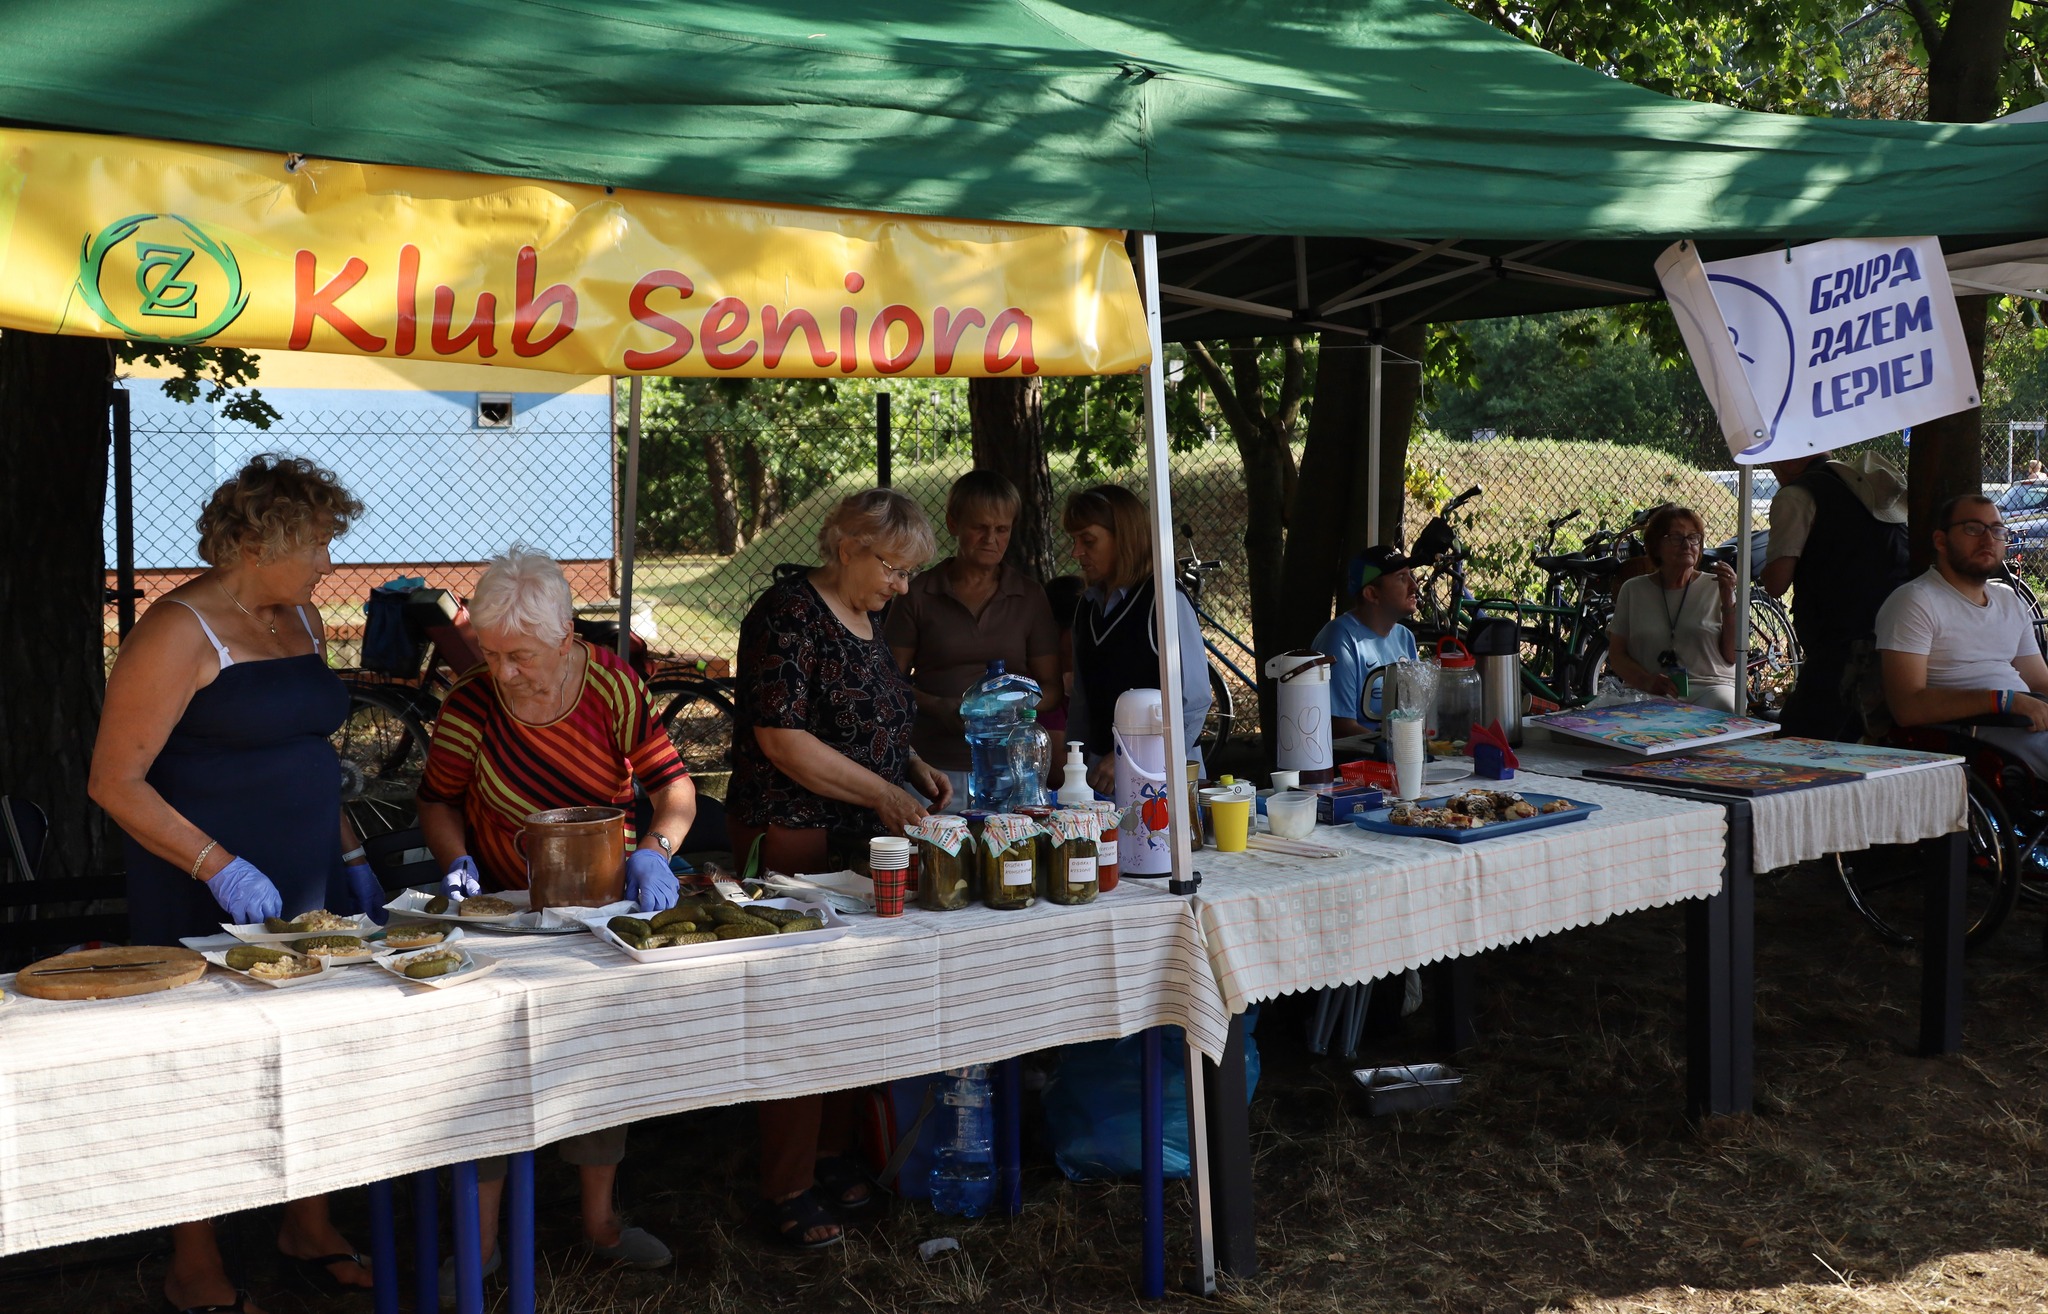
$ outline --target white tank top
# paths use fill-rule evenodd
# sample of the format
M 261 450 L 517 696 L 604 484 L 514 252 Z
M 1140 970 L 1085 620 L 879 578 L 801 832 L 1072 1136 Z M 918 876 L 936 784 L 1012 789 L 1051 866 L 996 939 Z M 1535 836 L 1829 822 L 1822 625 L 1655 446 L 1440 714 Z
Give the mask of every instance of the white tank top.
M 191 611 L 200 625 L 205 636 L 216 652 L 220 670 L 224 670 L 234 664 L 234 659 L 229 649 L 219 638 L 196 607 L 179 599 L 170 599 Z M 313 632 L 302 607 L 295 607 L 295 611 L 318 650 L 318 639 Z

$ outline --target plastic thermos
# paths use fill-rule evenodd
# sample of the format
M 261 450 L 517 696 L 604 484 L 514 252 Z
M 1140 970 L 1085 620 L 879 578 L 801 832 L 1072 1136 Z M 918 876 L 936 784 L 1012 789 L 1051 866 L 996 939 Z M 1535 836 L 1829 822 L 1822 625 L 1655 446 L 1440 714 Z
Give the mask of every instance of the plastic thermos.
M 1275 748 L 1278 767 L 1298 771 L 1301 780 L 1310 784 L 1326 782 L 1334 777 L 1331 692 L 1332 658 L 1310 650 L 1297 650 L 1277 655 L 1266 662 L 1265 673 L 1276 680 L 1278 730 Z
M 1437 654 L 1440 671 L 1435 698 L 1435 725 L 1438 738 L 1454 741 L 1468 741 L 1474 721 L 1482 721 L 1482 681 L 1473 656 L 1463 643 L 1450 635 L 1438 641 Z
M 989 661 L 984 677 L 963 694 L 959 709 L 971 758 L 967 807 L 975 810 L 1002 811 L 1010 805 L 1011 786 L 1008 736 L 1026 708 L 1035 708 L 1042 690 L 1029 676 L 1007 672 L 1002 659 Z
M 1165 733 L 1161 692 L 1156 689 L 1132 689 L 1119 696 L 1113 716 L 1113 741 L 1115 756 L 1116 800 L 1122 809 L 1135 811 L 1134 821 L 1119 832 L 1119 867 L 1122 875 L 1137 877 L 1170 876 L 1173 854 L 1168 824 L 1168 789 L 1182 787 L 1178 781 L 1169 779 L 1165 757 Z
M 995 1191 L 992 1134 L 991 1090 L 986 1065 L 975 1064 L 947 1071 L 941 1079 L 939 1102 L 944 1118 L 940 1125 L 941 1139 L 930 1177 L 932 1206 L 939 1214 L 977 1218 L 992 1204 Z

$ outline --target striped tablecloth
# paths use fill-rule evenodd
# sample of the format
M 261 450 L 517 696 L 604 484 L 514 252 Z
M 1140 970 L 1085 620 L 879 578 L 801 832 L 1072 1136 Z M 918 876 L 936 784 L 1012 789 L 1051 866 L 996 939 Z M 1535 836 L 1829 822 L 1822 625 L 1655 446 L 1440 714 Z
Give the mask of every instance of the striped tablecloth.
M 1752 871 L 1760 874 L 1830 854 L 1859 851 L 1878 845 L 1906 844 L 1954 833 L 1965 826 L 1965 771 L 1959 759 L 1952 764 L 1847 783 L 1760 795 L 1749 799 L 1752 821 Z M 1578 741 L 1556 738 L 1526 745 L 1517 752 L 1526 766 L 1560 775 L 1575 775 L 1588 767 L 1612 766 L 1642 759 L 1631 754 Z
M 1505 788 L 1563 795 L 1602 807 L 1587 820 L 1464 845 L 1367 833 L 1351 827 L 1317 827 L 1312 840 L 1342 849 L 1340 859 L 1301 859 L 1254 851 L 1242 854 L 1198 853 L 1194 864 L 1204 877 L 1195 904 L 1224 1004 L 1232 1013 L 1285 993 L 1370 980 L 1402 970 L 1604 920 L 1612 915 L 1714 894 L 1721 889 L 1726 827 L 1723 809 L 1614 787 L 1523 773 Z
M 538 939 L 472 935 L 470 947 L 502 961 L 492 974 L 441 991 L 404 984 L 371 965 L 340 968 L 337 979 L 279 990 L 213 972 L 189 988 L 126 1000 L 57 1004 L 13 995 L 0 1008 L 0 1256 L 341 1189 L 444 1163 L 538 1147 L 572 1134 L 689 1109 L 844 1088 L 1174 1023 L 1209 1057 L 1220 1057 L 1228 1029 L 1189 901 L 1129 883 L 1087 907 L 863 917 L 836 943 L 682 963 L 638 965 L 586 934 Z

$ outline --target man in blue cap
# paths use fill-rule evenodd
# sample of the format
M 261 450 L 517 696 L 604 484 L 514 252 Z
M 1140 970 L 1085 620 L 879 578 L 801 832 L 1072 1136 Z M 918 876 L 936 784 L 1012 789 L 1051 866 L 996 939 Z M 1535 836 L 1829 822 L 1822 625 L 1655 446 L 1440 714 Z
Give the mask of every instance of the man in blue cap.
M 1353 606 L 1325 625 L 1314 640 L 1313 649 L 1332 657 L 1331 699 L 1333 736 L 1341 738 L 1366 732 L 1359 717 L 1366 708 L 1366 680 L 1377 667 L 1417 657 L 1417 644 L 1412 632 L 1400 623 L 1417 612 L 1419 595 L 1410 560 L 1394 546 L 1374 546 L 1359 552 L 1350 562 L 1347 579 Z M 1377 715 L 1381 706 L 1377 689 L 1370 698 L 1370 713 Z

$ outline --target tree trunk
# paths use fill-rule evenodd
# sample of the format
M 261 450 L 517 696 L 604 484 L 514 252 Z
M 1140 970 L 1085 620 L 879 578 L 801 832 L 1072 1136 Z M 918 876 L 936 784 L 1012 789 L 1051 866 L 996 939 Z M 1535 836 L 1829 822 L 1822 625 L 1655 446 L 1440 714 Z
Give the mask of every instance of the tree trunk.
M 41 872 L 52 879 L 96 874 L 111 869 L 110 827 L 86 794 L 90 749 L 95 739 L 104 691 L 104 559 L 102 521 L 108 467 L 111 354 L 105 341 L 0 331 L 0 463 L 7 472 L 0 486 L 0 702 L 0 788 L 41 805 L 50 815 L 51 833 Z
M 784 509 L 781 487 L 757 440 L 749 438 L 742 445 L 740 453 L 740 469 L 747 495 L 747 506 L 744 535 L 746 541 L 753 541 L 779 523 Z
M 1040 582 L 1058 574 L 1053 527 L 1052 487 L 1044 442 L 1043 384 L 1038 376 L 1024 379 L 1000 378 L 969 380 L 968 401 L 975 468 L 995 470 L 1007 476 L 1020 492 L 1021 504 L 1006 560 Z
M 734 476 L 726 445 L 726 433 L 714 427 L 705 429 L 703 436 L 707 484 L 710 497 L 715 548 L 722 555 L 732 556 L 745 544 Z
M 1314 397 L 1289 524 L 1276 620 L 1277 652 L 1310 645 L 1320 627 L 1349 602 L 1341 597 L 1347 562 L 1367 544 L 1368 455 L 1372 399 L 1368 352 L 1328 341 L 1319 356 Z M 1388 363 L 1381 370 L 1384 399 L 1381 464 L 1381 542 L 1399 541 L 1404 506 L 1406 453 L 1420 390 L 1420 371 L 1416 366 Z M 1415 325 L 1387 335 L 1388 355 L 1420 360 L 1427 326 Z
M 1981 122 L 1992 118 L 2000 108 L 1999 82 L 2007 55 L 2005 39 L 2013 15 L 2010 0 L 1951 0 L 1943 29 L 1935 33 L 1922 24 L 1923 43 L 1930 52 L 1927 76 L 1929 119 L 1943 122 Z M 1973 408 L 1915 427 L 1909 462 L 1908 495 L 1910 540 L 1916 568 L 1925 565 L 1931 553 L 1932 512 L 1945 497 L 1982 489 L 1982 408 Z M 1973 371 L 1981 397 L 1988 297 L 1958 297 L 1957 302 Z

